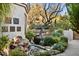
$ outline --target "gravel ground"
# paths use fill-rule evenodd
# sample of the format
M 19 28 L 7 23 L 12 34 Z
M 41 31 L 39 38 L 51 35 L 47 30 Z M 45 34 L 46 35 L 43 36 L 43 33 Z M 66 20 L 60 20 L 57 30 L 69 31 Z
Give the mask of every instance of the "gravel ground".
M 57 55 L 58 56 L 79 56 L 79 40 L 72 40 L 71 42 L 70 40 L 68 47 L 65 51 L 65 52 L 62 53 Z

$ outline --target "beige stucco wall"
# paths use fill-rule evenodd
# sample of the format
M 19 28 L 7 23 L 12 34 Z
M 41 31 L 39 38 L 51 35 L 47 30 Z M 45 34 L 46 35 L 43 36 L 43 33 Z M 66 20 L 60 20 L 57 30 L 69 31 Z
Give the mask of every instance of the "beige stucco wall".
M 11 39 L 18 35 L 23 36 L 21 37 L 25 38 L 25 14 L 24 16 L 25 11 L 24 8 L 21 7 L 16 5 L 13 5 L 11 11 L 11 15 L 9 15 L 13 18 L 14 16 L 15 18 L 19 18 L 19 24 L 13 24 L 13 20 L 12 19 L 12 24 L 4 24 L 1 26 L 8 26 L 8 29 L 10 29 L 10 27 L 11 26 L 15 26 L 15 32 L 10 32 L 11 31 L 9 30 L 9 32 L 4 32 L 3 31 L 3 35 L 9 35 L 7 36 Z M 16 29 L 17 26 L 21 26 L 21 32 L 17 32 Z

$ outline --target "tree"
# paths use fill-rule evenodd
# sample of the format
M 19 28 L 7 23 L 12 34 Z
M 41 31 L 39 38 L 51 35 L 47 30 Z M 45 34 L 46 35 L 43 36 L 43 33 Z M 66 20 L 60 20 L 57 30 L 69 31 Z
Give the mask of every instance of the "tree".
M 62 10 L 63 12 L 64 5 L 63 5 L 59 3 L 57 4 L 46 3 L 44 4 L 43 5 L 43 13 L 41 13 L 39 14 L 43 17 L 43 21 L 42 21 L 44 24 L 44 26 L 50 27 L 51 24 L 52 26 L 52 20 L 57 17 Z M 41 38 L 42 36 L 42 34 L 43 30 L 42 32 L 43 27 L 41 27 L 41 32 L 40 30 L 41 34 Z M 57 23 L 56 22 L 56 18 L 54 21 L 54 23 Z M 54 24 L 54 25 L 55 25 L 56 24 Z
M 32 28 L 37 27 L 34 25 L 36 25 L 42 24 L 42 18 L 40 14 L 40 12 L 44 11 L 42 10 L 42 6 L 39 4 L 31 4 L 31 8 L 29 14 L 28 13 L 29 18 L 28 22 L 31 29 Z
M 43 4 L 39 3 L 41 4 L 30 4 L 34 7 L 31 7 L 31 9 L 28 15 L 29 15 L 30 19 L 29 19 L 31 24 L 32 23 L 34 22 L 34 25 L 36 20 L 40 21 L 40 23 L 42 21 L 43 24 L 46 25 L 46 26 L 51 24 L 52 23 L 52 19 L 53 21 L 55 17 L 56 18 L 61 11 L 63 11 L 64 5 L 60 4 L 53 4 L 47 3 Z M 41 21 L 39 19 L 40 16 L 42 19 Z M 37 24 L 39 24 L 38 22 Z M 55 21 L 56 21 L 56 20 L 55 19 Z
M 57 4 L 49 4 L 51 3 L 47 4 L 45 3 L 43 6 L 44 16 L 43 14 L 39 14 L 44 18 L 43 22 L 46 26 L 47 25 L 51 24 L 53 19 L 58 16 L 58 15 L 62 10 L 63 12 L 64 5 L 62 6 L 63 5 L 59 3 Z M 56 20 L 55 19 L 55 21 L 56 21 Z
M 60 16 L 60 20 L 57 20 L 56 24 L 56 28 L 60 28 L 66 30 L 68 30 L 72 28 L 72 26 L 69 20 L 67 19 L 69 18 L 68 15 L 62 15 L 64 16 Z
M 69 20 L 71 23 L 73 27 L 72 29 L 78 33 L 79 33 L 79 4 L 66 4 L 66 6 L 70 19 Z
M 34 27 L 36 28 L 36 26 L 37 26 L 38 28 L 40 28 L 40 33 L 39 33 L 41 36 L 42 37 L 42 33 L 44 28 L 48 28 L 52 24 L 52 20 L 57 17 L 60 12 L 63 11 L 64 5 L 58 3 L 58 4 L 50 4 L 50 3 L 45 3 L 45 4 L 42 4 L 40 3 L 40 4 L 31 4 L 34 5 L 34 7 L 32 7 L 29 13 L 30 13 L 29 15 L 30 15 L 31 18 L 30 19 L 31 19 L 31 24 L 32 24 L 32 26 L 31 27 L 33 26 Z M 40 23 L 37 22 L 36 26 L 34 24 L 35 24 L 36 19 L 38 20 L 39 22 L 41 22 L 39 19 L 40 16 L 42 17 L 42 23 L 41 23 L 41 26 Z M 56 20 L 54 22 L 56 22 Z M 31 13 L 30 12 L 31 12 Z M 36 18 L 36 19 L 35 18 Z M 34 26 L 33 25 L 34 25 Z M 37 25 L 38 25 L 38 26 Z

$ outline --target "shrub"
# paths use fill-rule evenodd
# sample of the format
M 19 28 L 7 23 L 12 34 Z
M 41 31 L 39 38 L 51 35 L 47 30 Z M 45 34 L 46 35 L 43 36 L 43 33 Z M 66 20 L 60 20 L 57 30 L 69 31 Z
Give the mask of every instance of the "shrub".
M 31 31 L 27 31 L 26 36 L 27 39 L 29 39 L 29 42 L 35 35 L 35 33 L 34 32 L 30 30 Z
M 58 29 L 57 31 L 56 29 L 56 32 L 61 34 L 62 36 L 63 34 L 63 30 L 62 29 Z
M 57 29 L 59 30 L 55 30 L 52 34 L 54 38 L 56 36 L 59 37 L 63 35 L 63 30 L 61 29 Z
M 0 39 L 0 50 L 1 52 L 7 43 L 8 43 L 9 39 L 7 36 L 2 36 Z
M 60 37 L 61 35 L 61 34 L 57 32 L 54 32 L 52 33 L 53 37 Z
M 52 37 L 52 38 L 54 42 L 54 43 L 58 43 L 60 41 L 60 37 Z
M 53 49 L 56 50 L 61 51 L 59 52 L 64 52 L 65 48 L 62 44 L 58 43 L 57 43 L 53 45 Z
M 18 47 L 16 48 L 11 50 L 9 53 L 10 56 L 26 56 L 26 53 L 23 51 Z
M 40 41 L 43 39 L 38 36 L 35 36 L 33 42 L 36 44 L 40 44 Z
M 68 38 L 63 36 L 59 37 L 62 39 L 59 41 L 66 42 L 68 43 Z
M 67 48 L 68 44 L 69 43 L 64 42 L 60 42 L 58 43 L 62 45 L 66 48 Z
M 50 46 L 54 44 L 54 39 L 53 41 L 52 37 L 45 37 L 44 40 L 44 45 L 46 46 Z
M 61 51 L 59 52 L 64 52 L 68 45 L 68 39 L 66 37 L 62 36 L 58 37 L 59 39 L 54 38 L 55 42 L 57 42 L 53 45 L 53 49 L 56 50 Z

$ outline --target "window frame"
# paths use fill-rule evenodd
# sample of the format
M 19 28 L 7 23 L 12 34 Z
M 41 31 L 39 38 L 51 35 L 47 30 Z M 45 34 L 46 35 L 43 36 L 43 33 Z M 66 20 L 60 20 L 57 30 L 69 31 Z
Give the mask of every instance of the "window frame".
M 6 24 L 12 24 L 12 18 L 10 17 L 5 17 L 5 21 L 4 19 L 5 23 Z
M 21 26 L 17 26 L 17 32 L 21 32 Z
M 10 32 L 15 32 L 16 30 L 15 31 L 15 26 L 10 26 L 9 29 L 10 27 Z M 14 31 L 13 28 L 12 27 L 14 27 Z
M 14 16 L 13 20 L 13 24 L 19 24 L 19 18 L 15 18 Z
M 8 26 L 3 26 L 1 28 L 2 29 L 2 32 L 8 32 Z M 6 30 L 7 27 L 7 30 Z M 4 28 L 5 27 L 5 28 Z M 4 28 L 4 29 L 3 29 Z

